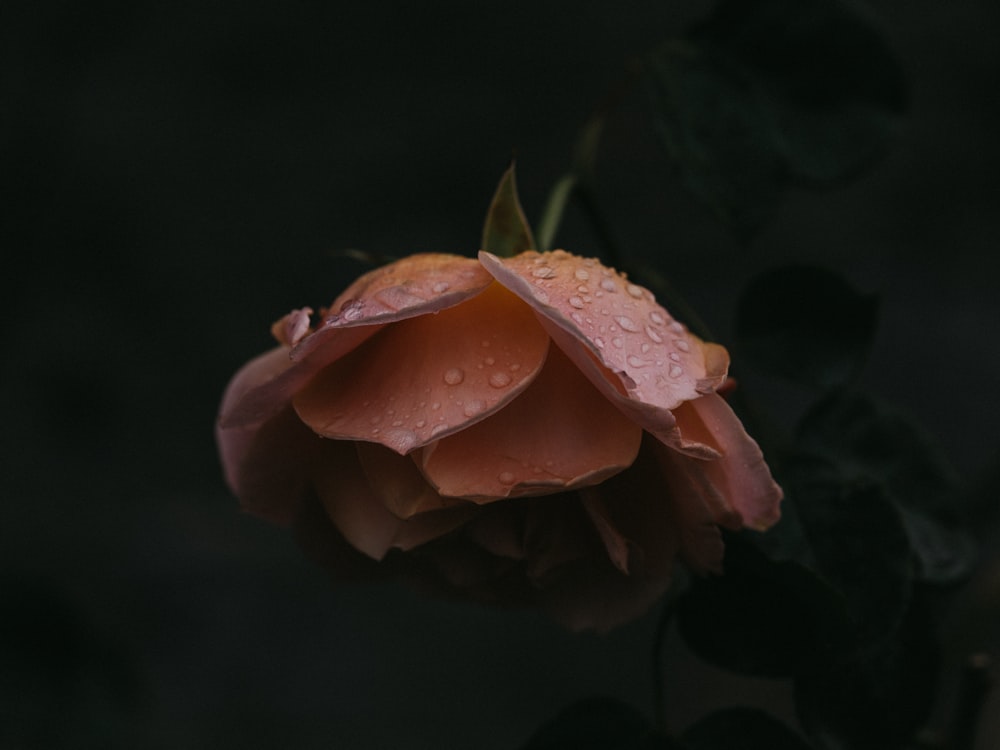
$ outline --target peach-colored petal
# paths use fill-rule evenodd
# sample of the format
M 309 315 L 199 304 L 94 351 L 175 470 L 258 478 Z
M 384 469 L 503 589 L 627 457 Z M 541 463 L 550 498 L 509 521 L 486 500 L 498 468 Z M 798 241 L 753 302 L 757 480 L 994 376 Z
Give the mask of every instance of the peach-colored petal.
M 527 387 L 541 369 L 550 340 L 528 307 L 497 283 L 462 305 L 388 326 L 376 337 L 324 370 L 293 398 L 299 416 L 317 433 L 332 438 L 373 441 L 405 454 L 438 438 L 456 432 L 500 409 Z
M 487 419 L 425 447 L 419 459 L 425 475 L 441 494 L 488 502 L 501 498 L 543 494 L 596 484 L 631 465 L 639 448 L 642 431 L 602 396 L 560 350 L 552 348 L 541 372 L 526 390 L 503 409 Z
M 469 505 L 459 508 L 424 513 L 405 520 L 397 517 L 388 511 L 372 490 L 358 460 L 354 443 L 342 441 L 322 441 L 324 446 L 322 465 L 313 478 L 313 486 L 328 516 L 347 541 L 355 548 L 374 559 L 381 560 L 390 549 L 409 550 L 447 533 L 465 522 L 476 509 Z
M 712 444 L 722 455 L 720 459 L 694 463 L 695 471 L 702 476 L 711 489 L 706 489 L 704 496 L 717 511 L 721 503 L 739 518 L 743 526 L 764 531 L 780 519 L 780 505 L 783 495 L 781 488 L 773 479 L 758 445 L 746 432 L 742 424 L 725 400 L 716 394 L 711 394 L 682 405 L 675 412 L 681 433 L 700 443 Z
M 410 456 L 402 456 L 377 443 L 357 442 L 356 447 L 360 462 L 372 490 L 386 508 L 398 518 L 406 519 L 423 512 L 461 505 L 464 501 L 440 496 L 422 475 Z
M 289 366 L 246 392 L 223 411 L 220 421 L 227 427 L 246 426 L 261 422 L 284 407 L 290 398 L 323 368 L 339 359 L 373 336 L 387 324 L 436 312 L 456 305 L 477 295 L 492 283 L 492 278 L 475 259 L 443 254 L 418 254 L 374 270 L 359 278 L 335 300 L 322 325 L 314 332 L 308 333 L 308 308 L 290 313 L 275 324 L 273 330 L 279 341 L 295 344 L 289 353 Z
M 475 259 L 452 254 L 425 253 L 411 255 L 364 274 L 339 295 L 331 306 L 332 314 L 327 318 L 326 325 L 341 327 L 390 323 L 452 307 L 480 293 L 490 285 L 492 279 Z
M 584 259 L 559 250 L 549 253 L 527 252 L 506 260 L 481 251 L 479 260 L 494 277 L 535 309 L 553 339 L 608 398 L 612 399 L 645 429 L 668 443 L 677 443 L 670 411 L 680 404 L 710 392 L 725 380 L 729 354 L 720 346 L 699 340 L 657 303 L 651 293 L 593 259 Z M 697 453 L 699 446 L 677 446 Z

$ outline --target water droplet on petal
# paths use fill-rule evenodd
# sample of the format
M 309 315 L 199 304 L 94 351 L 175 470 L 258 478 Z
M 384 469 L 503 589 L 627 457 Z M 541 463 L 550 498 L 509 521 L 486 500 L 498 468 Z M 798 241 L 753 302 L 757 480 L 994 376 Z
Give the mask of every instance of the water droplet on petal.
M 623 339 L 620 337 L 615 336 L 617 337 L 612 338 L 612 343 L 615 347 L 620 348 L 624 347 L 623 346 Z
M 605 347 L 605 343 L 603 339 L 600 337 L 595 337 L 593 341 L 596 346 L 603 349 Z
M 568 301 L 571 306 L 578 309 L 582 309 L 585 305 L 585 304 L 581 298 L 577 296 L 571 296 Z
M 639 331 L 639 328 L 635 322 L 628 316 L 620 315 L 622 316 L 616 316 L 616 320 L 623 330 L 631 332 L 635 332 Z
M 618 289 L 616 284 L 613 279 L 606 277 L 601 281 L 601 286 L 605 291 L 612 292 L 616 292 Z
M 627 362 L 631 367 L 638 368 L 647 366 L 650 363 L 635 355 L 629 355 L 627 358 Z
M 670 352 L 669 354 L 669 358 L 675 362 L 679 362 L 680 360 L 680 355 L 675 352 Z
M 457 385 L 463 382 L 465 375 L 464 371 L 461 369 L 456 367 L 454 368 L 450 368 L 444 372 L 443 378 L 446 384 L 451 385 Z
M 484 401 L 478 399 L 474 399 L 469 401 L 464 405 L 463 412 L 466 417 L 473 417 L 485 411 L 486 405 Z
M 626 285 L 626 289 L 629 295 L 637 299 L 643 297 L 643 288 L 635 284 L 630 283 Z
M 420 419 L 415 423 L 415 427 L 419 428 L 423 428 L 426 424 L 426 420 L 422 419 Z
M 650 320 L 655 324 L 662 325 L 666 322 L 664 318 L 658 311 L 654 310 L 649 313 Z
M 431 431 L 431 437 L 434 437 L 449 429 L 449 425 L 445 421 L 434 426 Z
M 578 312 L 571 312 L 571 318 L 578 324 L 583 325 L 583 316 Z
M 556 271 L 552 268 L 548 266 L 541 266 L 532 271 L 532 277 L 543 279 L 549 279 L 556 276 Z
M 680 333 L 684 332 L 684 327 L 681 323 L 677 321 L 673 321 L 669 326 L 671 330 L 677 333 Z
M 644 354 L 649 352 L 651 348 L 650 344 L 644 342 L 641 346 L 641 352 Z
M 511 377 L 503 372 L 495 372 L 488 378 L 489 385 L 495 388 L 502 388 L 508 386 L 511 382 Z
M 645 332 L 650 339 L 656 343 L 663 343 L 663 338 L 659 335 L 657 331 L 650 326 L 647 325 L 645 328 Z
M 515 475 L 511 472 L 507 471 L 503 471 L 498 474 L 497 479 L 500 484 L 507 485 L 512 485 L 516 480 Z
M 683 371 L 680 365 L 672 364 L 670 367 L 669 372 L 670 376 L 675 378 L 680 376 Z
M 678 339 L 673 342 L 676 348 L 682 352 L 690 352 L 690 346 L 686 340 L 682 339 Z
M 446 291 L 450 288 L 450 284 L 448 282 L 440 281 L 433 285 L 432 290 L 435 293 L 440 294 Z

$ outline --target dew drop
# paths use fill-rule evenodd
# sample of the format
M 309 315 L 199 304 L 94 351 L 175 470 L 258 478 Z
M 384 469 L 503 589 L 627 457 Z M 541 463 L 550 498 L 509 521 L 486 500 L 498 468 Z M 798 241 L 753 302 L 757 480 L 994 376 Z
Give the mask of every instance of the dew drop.
M 645 333 L 650 339 L 656 343 L 663 343 L 663 338 L 659 335 L 657 331 L 650 326 L 647 325 L 645 328 Z
M 426 420 L 422 419 L 420 419 L 415 423 L 415 427 L 419 428 L 423 428 L 426 424 Z
M 516 480 L 515 475 L 511 472 L 507 471 L 503 471 L 498 474 L 497 479 L 499 483 L 508 486 L 513 484 Z
M 541 279 L 550 279 L 556 276 L 556 271 L 552 268 L 548 266 L 541 266 L 532 271 L 532 276 Z
M 511 382 L 511 377 L 507 374 L 503 372 L 495 372 L 488 378 L 489 385 L 495 388 L 502 388 L 508 386 Z
M 508 369 L 512 372 L 516 372 L 520 370 L 521 366 L 519 363 L 513 363 L 509 365 Z
M 495 358 L 491 356 L 485 358 L 484 363 L 489 366 L 491 366 L 495 364 Z
M 674 342 L 675 347 L 682 352 L 690 352 L 690 346 L 686 340 L 682 339 L 676 339 Z
M 641 351 L 643 354 L 648 353 L 651 348 L 650 344 L 644 342 L 641 346 Z
M 683 371 L 680 365 L 676 364 L 671 364 L 669 371 L 670 376 L 675 378 L 680 376 Z
M 590 274 L 587 270 L 582 268 L 577 268 L 574 274 L 575 278 L 581 281 L 586 281 L 590 278 Z
M 450 368 L 444 372 L 443 378 L 446 384 L 451 385 L 457 385 L 463 382 L 465 375 L 464 371 L 461 369 L 456 367 L 454 368 Z
M 629 295 L 637 299 L 642 298 L 643 294 L 643 288 L 633 283 L 628 283 L 626 289 Z
M 619 348 L 623 348 L 623 339 L 617 336 L 612 338 L 612 343 L 615 347 Z
M 440 281 L 433 285 L 432 290 L 435 294 L 440 294 L 446 291 L 450 288 L 450 284 L 448 282 Z
M 622 315 L 620 316 L 616 316 L 616 320 L 623 330 L 631 332 L 635 332 L 639 331 L 637 324 L 632 319 L 627 316 Z
M 384 438 L 384 442 L 399 453 L 404 454 L 408 453 L 414 448 L 418 441 L 417 435 L 409 430 L 398 429 L 387 432 Z
M 681 358 L 680 359 L 680 355 L 675 352 L 670 352 L 669 354 L 669 358 L 675 362 L 679 362 Z
M 571 312 L 571 317 L 577 324 L 582 325 L 583 323 L 583 316 L 578 312 Z
M 589 294 L 590 291 L 588 286 L 584 285 L 580 285 L 577 287 L 577 291 L 583 294 Z
M 431 431 L 430 435 L 432 437 L 436 436 L 449 429 L 449 425 L 445 421 L 434 426 Z
M 671 330 L 677 333 L 681 333 L 684 332 L 684 327 L 681 323 L 677 321 L 673 321 L 669 326 L 670 330 Z
M 595 337 L 594 340 L 594 344 L 599 348 L 604 348 L 605 344 L 604 340 L 600 337 Z
M 395 427 L 400 427 L 404 424 L 402 420 L 396 420 L 392 422 L 392 426 Z
M 434 402 L 431 407 L 433 411 L 434 410 L 439 410 L 441 406 L 441 402 Z
M 613 279 L 606 277 L 601 281 L 601 287 L 606 291 L 610 292 L 614 292 L 618 291 L 617 286 Z
M 478 399 L 474 399 L 469 401 L 464 405 L 463 412 L 466 417 L 473 417 L 485 411 L 486 405 L 484 401 Z
M 532 291 L 533 295 L 537 300 L 543 304 L 548 304 L 550 300 L 549 296 L 545 290 L 536 287 Z
M 653 323 L 658 325 L 662 325 L 666 322 L 664 318 L 658 311 L 654 310 L 649 313 L 649 317 Z
M 578 309 L 582 309 L 585 304 L 581 298 L 577 296 L 571 296 L 568 301 L 571 306 Z
M 627 358 L 627 362 L 631 367 L 638 368 L 645 367 L 650 363 L 647 361 L 642 359 L 636 355 L 629 355 Z

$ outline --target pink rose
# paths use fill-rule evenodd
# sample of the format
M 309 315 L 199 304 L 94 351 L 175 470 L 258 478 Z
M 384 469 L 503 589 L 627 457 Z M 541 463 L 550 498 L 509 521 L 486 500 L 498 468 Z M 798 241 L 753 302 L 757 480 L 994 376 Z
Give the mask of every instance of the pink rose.
M 559 251 L 502 258 L 483 252 L 478 259 L 428 253 L 405 258 L 359 278 L 314 322 L 309 308 L 289 313 L 271 329 L 281 345 L 246 364 L 231 381 L 223 398 L 217 435 L 227 482 L 246 510 L 274 522 L 293 524 L 305 549 L 340 577 L 401 575 L 439 591 L 484 601 L 540 606 L 571 627 L 606 629 L 641 614 L 667 587 L 676 557 L 697 571 L 720 571 L 723 549 L 719 527 L 765 529 L 778 520 L 781 495 L 755 442 L 716 390 L 726 379 L 729 359 L 724 347 L 698 340 L 656 303 L 650 292 L 594 260 Z

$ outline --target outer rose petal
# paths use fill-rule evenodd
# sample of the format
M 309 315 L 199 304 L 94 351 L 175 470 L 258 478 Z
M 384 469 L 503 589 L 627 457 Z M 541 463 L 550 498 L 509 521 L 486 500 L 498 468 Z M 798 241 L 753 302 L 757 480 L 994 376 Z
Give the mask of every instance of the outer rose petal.
M 283 343 L 297 342 L 290 352 L 292 365 L 249 390 L 223 410 L 220 419 L 225 427 L 244 426 L 261 422 L 285 406 L 293 394 L 303 387 L 324 367 L 346 355 L 389 323 L 437 312 L 476 296 L 492 283 L 492 279 L 475 260 L 456 255 L 436 254 L 417 254 L 369 272 L 357 280 L 334 301 L 332 308 L 335 312 L 327 317 L 322 326 L 312 334 L 303 331 L 305 311 L 294 311 L 274 325 L 274 332 Z
M 379 444 L 358 441 L 356 445 L 358 457 L 371 489 L 386 509 L 400 519 L 407 519 L 419 513 L 467 504 L 462 500 L 441 497 L 427 481 L 416 466 L 411 456 L 402 456 Z
M 455 308 L 393 324 L 361 347 L 324 370 L 294 397 L 294 405 L 301 418 L 317 433 L 332 438 L 378 442 L 402 454 L 457 431 L 496 412 L 527 387 L 541 369 L 550 341 L 528 307 L 496 282 L 485 291 Z
M 308 485 L 307 467 L 315 449 L 316 437 L 304 427 L 290 409 L 275 415 L 268 421 L 247 427 L 226 429 L 216 425 L 216 439 L 227 484 L 248 511 L 277 523 L 288 523 L 296 512 L 301 497 Z M 288 348 L 278 347 L 252 360 L 242 367 L 230 381 L 223 396 L 220 412 L 224 413 L 248 391 L 273 378 L 289 367 Z
M 697 441 L 713 445 L 721 454 L 722 458 L 712 461 L 699 461 L 691 459 L 693 469 L 703 477 L 704 490 L 703 497 L 718 515 L 723 516 L 717 521 L 723 525 L 734 526 L 726 520 L 733 513 L 739 524 L 758 530 L 766 530 L 779 520 L 783 492 L 773 479 L 758 445 L 746 432 L 742 424 L 725 400 L 716 394 L 711 394 L 684 404 L 675 411 L 681 432 Z
M 466 505 L 460 508 L 424 513 L 407 520 L 400 519 L 389 512 L 372 490 L 358 460 L 354 443 L 342 441 L 318 441 L 323 443 L 323 454 L 313 477 L 313 486 L 327 514 L 344 537 L 353 547 L 374 559 L 381 560 L 391 548 L 409 550 L 446 533 L 466 522 L 475 511 L 474 506 Z
M 562 352 L 553 347 L 541 372 L 525 391 L 496 414 L 460 432 L 431 444 L 422 451 L 420 463 L 426 477 L 443 495 L 468 498 L 478 502 L 488 502 L 502 498 L 544 494 L 596 484 L 630 466 L 638 453 L 642 431 L 601 395 Z
M 581 258 L 560 250 L 543 254 L 527 252 L 506 260 L 482 251 L 479 259 L 494 277 L 535 309 L 541 321 L 554 340 L 607 397 L 613 400 L 646 430 L 680 449 L 707 456 L 714 453 L 695 444 L 682 444 L 676 436 L 671 410 L 684 402 L 710 392 L 725 380 L 729 360 L 725 348 L 699 340 L 657 303 L 651 293 L 595 260 Z

